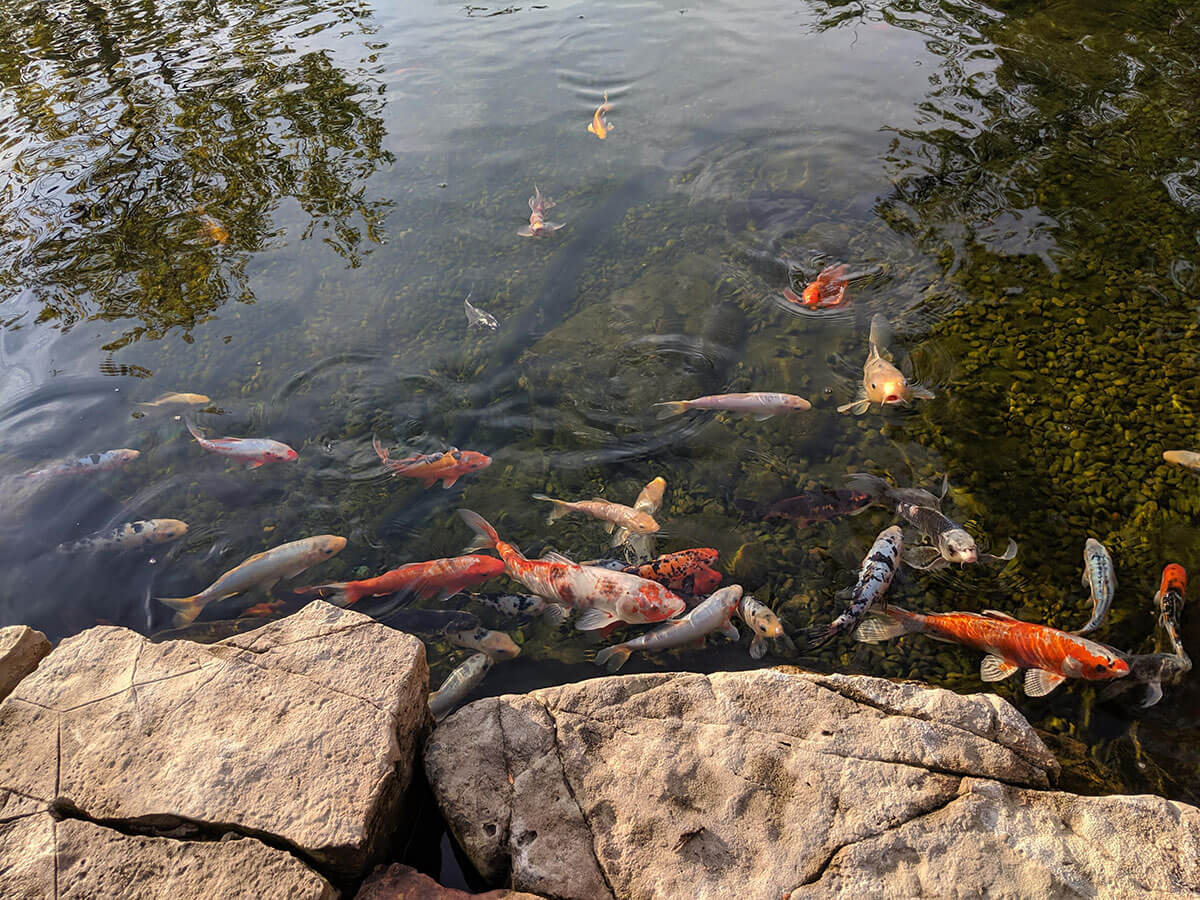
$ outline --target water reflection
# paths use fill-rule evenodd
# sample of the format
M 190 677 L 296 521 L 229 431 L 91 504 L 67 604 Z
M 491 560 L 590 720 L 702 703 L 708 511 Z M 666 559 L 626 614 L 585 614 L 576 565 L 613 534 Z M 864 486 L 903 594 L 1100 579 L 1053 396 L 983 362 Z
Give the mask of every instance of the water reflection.
M 392 160 L 384 146 L 381 89 L 373 62 L 371 9 L 354 1 L 318 0 L 286 3 L 227 2 L 8 4 L 0 22 L 0 282 L 5 326 L 46 322 L 63 329 L 88 319 L 131 320 L 106 350 L 179 328 L 186 334 L 229 300 L 254 301 L 247 270 L 249 254 L 286 239 L 275 215 L 285 201 L 294 202 L 308 218 L 302 237 L 319 237 L 355 267 L 379 235 L 388 203 L 367 196 L 366 178 Z M 343 61 L 323 42 L 334 33 L 343 48 L 347 32 L 360 36 L 359 59 Z

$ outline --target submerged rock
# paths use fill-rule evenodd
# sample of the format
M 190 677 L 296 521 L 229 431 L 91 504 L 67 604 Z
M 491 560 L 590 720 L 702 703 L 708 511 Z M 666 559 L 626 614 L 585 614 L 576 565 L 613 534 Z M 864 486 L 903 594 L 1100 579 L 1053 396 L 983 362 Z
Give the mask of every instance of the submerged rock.
M 264 837 L 274 845 L 288 847 L 334 877 L 363 875 L 381 856 L 402 813 L 416 748 L 427 722 L 428 675 L 422 642 L 357 613 L 316 601 L 292 616 L 209 646 L 183 641 L 154 642 L 121 627 L 96 627 L 63 641 L 0 706 L 0 798 L 8 791 L 43 810 L 52 805 L 65 815 L 139 831 L 209 838 L 228 832 Z
M 1056 761 L 1025 720 L 1005 701 L 991 694 L 963 696 L 945 690 L 866 677 L 760 670 L 707 676 L 683 673 L 616 677 L 478 701 L 452 715 L 434 731 L 424 750 L 427 775 L 452 831 L 479 871 L 493 881 L 562 898 L 707 896 L 802 897 L 852 892 L 891 896 L 950 895 L 1028 896 L 1082 892 L 1092 884 L 1115 896 L 1151 891 L 1200 890 L 1200 810 L 1154 797 L 1083 797 L 1045 790 L 1058 773 Z
M 381 867 L 368 878 L 355 896 L 355 900 L 472 900 L 541 900 L 537 895 L 504 889 L 499 889 L 476 894 L 443 886 L 430 877 L 408 866 L 399 863 L 386 867 Z
M 7 697 L 19 681 L 35 669 L 40 661 L 50 652 L 51 646 L 44 634 L 26 626 L 10 626 L 0 628 L 0 701 Z

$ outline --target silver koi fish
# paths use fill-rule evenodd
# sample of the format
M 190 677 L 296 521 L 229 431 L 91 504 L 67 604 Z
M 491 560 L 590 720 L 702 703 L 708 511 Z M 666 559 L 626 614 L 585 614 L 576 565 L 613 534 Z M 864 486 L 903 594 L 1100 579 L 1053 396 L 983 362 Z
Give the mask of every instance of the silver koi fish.
M 1090 589 L 1093 612 L 1091 617 L 1084 627 L 1072 633 L 1081 635 L 1089 633 L 1098 628 L 1106 617 L 1115 594 L 1116 586 L 1115 568 L 1109 552 L 1100 542 L 1088 537 L 1083 553 L 1084 563 L 1081 581 L 1082 586 Z
M 56 549 L 61 553 L 116 551 L 138 548 L 153 544 L 165 543 L 182 537 L 188 530 L 187 523 L 176 519 L 153 519 L 129 522 L 109 530 L 95 533 L 73 541 L 60 544 Z
M 111 470 L 136 459 L 141 455 L 138 450 L 122 448 L 92 454 L 27 473 L 25 477 L 36 480 L 41 480 Z
M 751 414 L 757 420 L 764 420 L 778 414 L 811 409 L 811 402 L 794 394 L 765 392 L 710 395 L 689 400 L 660 402 L 654 404 L 660 419 L 670 418 L 694 409 L 725 411 Z
M 903 547 L 902 532 L 900 526 L 891 526 L 879 534 L 863 561 L 857 582 L 850 594 L 851 605 L 829 626 L 813 626 L 807 633 L 810 649 L 821 647 L 836 637 L 854 631 L 873 607 L 886 605 L 884 598 L 898 568 Z
M 483 680 L 493 663 L 492 658 L 484 653 L 476 653 L 452 671 L 446 678 L 437 691 L 430 693 L 428 701 L 429 709 L 435 720 L 439 722 L 452 712 Z
M 604 648 L 596 654 L 595 662 L 599 666 L 605 666 L 610 673 L 618 671 L 634 651 L 654 652 L 681 647 L 695 642 L 716 631 L 720 631 L 736 639 L 736 628 L 731 629 L 731 617 L 736 611 L 742 595 L 742 588 L 737 585 L 731 585 L 718 590 L 684 617 L 676 621 L 670 622 L 629 641 Z

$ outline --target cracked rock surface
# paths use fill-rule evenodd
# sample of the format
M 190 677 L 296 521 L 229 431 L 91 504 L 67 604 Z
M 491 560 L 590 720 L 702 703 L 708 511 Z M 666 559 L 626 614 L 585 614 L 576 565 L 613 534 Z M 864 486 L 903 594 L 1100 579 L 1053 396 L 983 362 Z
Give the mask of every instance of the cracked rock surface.
M 26 626 L 9 626 L 0 628 L 0 701 L 8 696 L 19 681 L 35 669 L 40 661 L 50 652 L 51 646 L 44 634 Z
M 262 839 L 238 844 L 286 854 L 335 877 L 358 877 L 378 861 L 400 817 L 417 747 L 427 724 L 427 669 L 422 642 L 359 614 L 316 600 L 294 615 L 210 646 L 175 640 L 157 645 L 122 627 L 96 627 L 63 641 L 0 705 L 0 823 L 51 807 L 73 819 L 111 826 L 114 833 L 133 831 L 201 839 L 175 842 L 212 851 L 213 838 L 229 832 Z M 4 883 L 9 852 L 0 857 L 0 895 L 8 896 Z M 62 839 L 48 851 L 63 873 Z
M 1200 891 L 1200 810 L 1154 797 L 1083 797 L 1047 790 L 1059 766 L 1029 725 L 1008 703 L 992 694 L 963 696 L 942 689 L 864 677 L 766 670 L 704 675 L 673 673 L 603 678 L 517 695 L 480 700 L 453 714 L 436 728 L 425 747 L 426 773 L 454 835 L 481 873 L 494 883 L 561 898 L 794 898 L 835 896 L 1119 896 Z

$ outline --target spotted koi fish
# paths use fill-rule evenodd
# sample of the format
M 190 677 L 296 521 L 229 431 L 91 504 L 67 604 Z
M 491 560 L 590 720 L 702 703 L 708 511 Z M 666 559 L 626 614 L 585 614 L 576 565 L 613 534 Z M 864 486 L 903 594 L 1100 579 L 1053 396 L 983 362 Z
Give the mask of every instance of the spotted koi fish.
M 543 598 L 581 612 L 575 622 L 578 630 L 596 630 L 622 622 L 639 624 L 662 621 L 679 615 L 686 607 L 684 600 L 656 582 L 625 573 L 600 568 L 577 565 L 559 554 L 548 554 L 545 559 L 529 560 L 514 546 L 501 540 L 493 527 L 480 514 L 461 508 L 458 513 L 477 536 L 471 548 L 490 547 L 496 549 L 504 563 L 507 574 Z
M 706 595 L 716 589 L 723 577 L 709 566 L 718 558 L 718 551 L 711 548 L 695 548 L 662 555 L 646 563 L 627 566 L 624 571 L 659 583 L 678 593 L 694 596 Z
M 750 656 L 755 659 L 761 659 L 766 653 L 768 639 L 784 637 L 783 626 L 774 612 L 750 595 L 744 595 L 739 603 L 738 614 L 753 633 L 749 650 Z
M 1102 681 L 1125 677 L 1130 673 L 1130 666 L 1116 651 L 1082 637 L 1047 626 L 1024 622 L 998 612 L 970 613 L 923 614 L 889 606 L 861 624 L 854 637 L 863 642 L 880 642 L 906 633 L 924 633 L 936 639 L 964 645 L 987 653 L 981 664 L 980 677 L 984 682 L 998 682 L 1025 668 L 1024 690 L 1028 696 L 1042 696 L 1051 692 L 1068 678 Z
M 416 456 L 393 461 L 377 437 L 373 437 L 372 445 L 383 466 L 396 476 L 418 479 L 427 489 L 440 480 L 444 489 L 453 486 L 460 477 L 489 466 L 492 460 L 488 455 L 474 451 L 461 451 L 456 448 L 440 453 Z
M 520 652 L 520 647 L 505 632 L 493 631 L 483 627 L 446 633 L 447 640 L 452 644 L 485 653 L 494 660 L 505 660 L 515 658 Z
M 1083 555 L 1084 563 L 1081 581 L 1082 586 L 1090 590 L 1093 613 L 1086 625 L 1073 633 L 1082 635 L 1093 631 L 1100 626 L 1106 617 L 1115 594 L 1116 586 L 1115 568 L 1109 552 L 1099 541 L 1089 537 L 1086 542 Z
M 1174 653 L 1185 656 L 1179 631 L 1179 625 L 1185 600 L 1187 585 L 1187 572 L 1182 566 L 1172 563 L 1163 568 L 1159 589 L 1154 598 L 1159 614 L 1159 623 L 1167 635 Z
M 1163 696 L 1162 685 L 1178 685 L 1192 669 L 1192 663 L 1182 644 L 1179 628 L 1187 583 L 1187 573 L 1179 564 L 1168 564 L 1163 570 L 1159 589 L 1154 598 L 1159 613 L 1159 623 L 1167 637 L 1171 652 L 1128 655 L 1124 657 L 1130 668 L 1130 674 L 1106 688 L 1100 698 L 1107 700 L 1138 685 L 1142 688 L 1140 700 L 1137 705 L 1146 708 L 1156 705 Z
M 58 545 L 57 551 L 63 553 L 114 551 L 128 550 L 175 540 L 183 536 L 188 530 L 187 523 L 174 519 L 153 519 L 130 522 L 109 530 L 95 533 L 76 540 Z
M 533 594 L 491 594 L 469 593 L 464 595 L 467 600 L 489 607 L 506 616 L 517 618 L 545 617 L 552 622 L 563 622 L 569 613 L 564 607 Z
M 872 607 L 886 604 L 884 598 L 899 565 L 903 547 L 902 532 L 900 526 L 891 526 L 880 533 L 863 561 L 857 582 L 850 594 L 850 606 L 828 626 L 814 626 L 807 633 L 810 648 L 818 648 L 840 635 L 853 632 Z
M 528 201 L 531 212 L 528 225 L 520 228 L 517 232 L 519 236 L 538 236 L 554 232 L 564 227 L 565 223 L 550 222 L 545 220 L 545 212 L 556 205 L 555 201 L 543 196 L 535 183 L 535 193 Z
M 34 480 L 44 480 L 66 476 L 78 475 L 110 470 L 126 464 L 138 458 L 141 454 L 137 450 L 122 448 L 93 454 L 27 473 L 25 477 Z
M 297 589 L 297 594 L 318 594 L 336 605 L 349 606 L 363 598 L 398 593 L 411 594 L 420 599 L 435 598 L 441 599 L 469 587 L 476 587 L 504 572 L 505 564 L 494 557 L 483 555 L 464 555 L 455 557 L 408 564 L 389 571 L 377 577 L 355 581 L 308 586 Z

